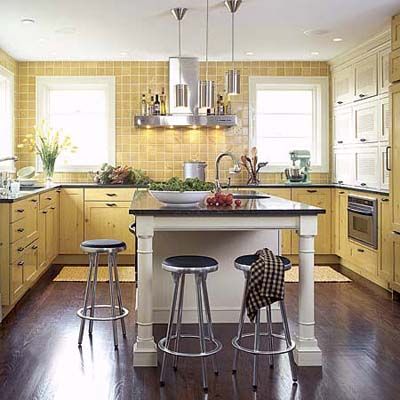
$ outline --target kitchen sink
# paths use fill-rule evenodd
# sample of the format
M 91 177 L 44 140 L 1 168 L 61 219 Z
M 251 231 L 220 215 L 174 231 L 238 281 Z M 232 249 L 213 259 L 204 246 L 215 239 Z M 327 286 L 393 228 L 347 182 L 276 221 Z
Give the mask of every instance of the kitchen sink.
M 265 199 L 270 198 L 270 196 L 262 194 L 255 194 L 257 193 L 251 194 L 243 194 L 239 193 L 237 194 L 233 194 L 233 198 L 236 199 L 241 199 L 245 200 L 252 199 Z
M 45 187 L 43 186 L 24 186 L 23 188 L 22 186 L 19 193 L 23 193 L 30 192 L 37 190 L 42 189 Z

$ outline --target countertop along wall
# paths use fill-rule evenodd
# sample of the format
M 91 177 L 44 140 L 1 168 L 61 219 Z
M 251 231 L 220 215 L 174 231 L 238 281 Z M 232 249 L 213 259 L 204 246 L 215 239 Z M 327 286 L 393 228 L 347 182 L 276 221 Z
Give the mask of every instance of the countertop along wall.
M 168 91 L 168 63 L 163 61 L 157 62 L 138 61 L 116 62 L 57 62 L 18 62 L 17 87 L 18 92 L 17 111 L 17 143 L 21 142 L 24 135 L 32 132 L 36 122 L 35 99 L 36 89 L 35 80 L 36 76 L 81 76 L 110 75 L 116 77 L 116 160 L 118 164 L 125 164 L 145 170 L 152 179 L 164 180 L 174 176 L 182 176 L 182 164 L 184 160 L 196 158 L 208 162 L 207 179 L 213 180 L 215 176 L 215 158 L 221 151 L 230 150 L 239 156 L 248 144 L 248 76 L 329 76 L 329 68 L 327 62 L 271 61 L 237 62 L 237 67 L 241 71 L 242 93 L 232 98 L 233 111 L 238 114 L 239 126 L 227 130 L 217 129 L 139 129 L 132 126 L 133 115 L 139 114 L 141 93 L 148 93 L 148 89 L 160 93 L 163 87 Z M 209 62 L 209 79 L 216 81 L 216 93 L 223 93 L 224 72 L 231 66 L 229 62 Z M 84 173 L 65 173 L 55 175 L 55 181 L 68 182 L 82 182 L 91 180 L 91 175 Z M 35 164 L 34 156 L 22 150 L 18 154 L 20 160 L 17 164 L 17 168 Z M 267 174 L 262 175 L 262 182 L 267 183 L 281 182 L 280 174 Z M 329 182 L 329 174 L 313 174 L 313 182 Z M 247 177 L 243 173 L 234 177 L 233 182 L 244 183 Z M 205 65 L 201 62 L 200 71 L 203 78 L 205 74 Z

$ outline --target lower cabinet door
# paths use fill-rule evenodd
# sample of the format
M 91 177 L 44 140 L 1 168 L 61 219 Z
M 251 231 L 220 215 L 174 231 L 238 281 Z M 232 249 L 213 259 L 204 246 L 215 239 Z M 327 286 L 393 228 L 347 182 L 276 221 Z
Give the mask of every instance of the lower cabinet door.
M 38 241 L 36 240 L 25 248 L 25 262 L 24 266 L 23 271 L 24 282 L 32 282 L 36 277 L 38 273 Z
M 129 215 L 130 202 L 109 202 L 92 201 L 88 202 L 85 202 L 85 240 L 96 239 L 115 239 L 124 241 L 127 245 L 127 249 L 125 254 L 134 254 L 134 246 L 135 242 L 134 237 L 129 231 L 129 224 L 133 222 L 133 216 Z
M 15 303 L 24 293 L 24 269 L 25 259 L 26 258 L 22 257 L 15 261 L 11 265 L 11 304 Z
M 41 210 L 39 211 L 38 222 L 39 229 L 38 250 L 38 267 L 39 271 L 41 271 L 45 268 L 47 267 L 46 248 L 46 217 L 48 212 L 46 208 L 45 210 Z

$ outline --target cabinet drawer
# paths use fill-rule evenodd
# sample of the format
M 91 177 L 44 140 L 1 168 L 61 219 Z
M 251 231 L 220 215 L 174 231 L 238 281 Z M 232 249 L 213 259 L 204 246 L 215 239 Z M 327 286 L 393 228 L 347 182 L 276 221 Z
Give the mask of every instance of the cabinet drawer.
M 19 220 L 23 218 L 27 214 L 28 206 L 28 199 L 24 200 L 23 200 L 12 203 L 11 208 L 11 222 L 14 222 Z
M 23 218 L 11 224 L 10 225 L 10 243 L 13 243 L 22 238 L 26 236 L 26 220 L 27 219 Z
M 23 257 L 24 255 L 26 243 L 26 239 L 24 238 L 22 238 L 11 245 L 10 254 L 11 262 L 13 262 Z
M 92 189 L 85 189 L 85 201 L 104 201 L 108 202 L 109 201 L 113 202 L 118 201 L 131 201 L 133 197 L 134 191 L 137 189 L 133 188 L 94 188 Z
M 46 192 L 39 195 L 39 199 L 40 209 L 43 209 L 56 202 L 58 194 L 55 190 L 47 192 Z
M 378 272 L 378 256 L 377 252 L 373 250 L 361 245 L 357 245 L 356 243 L 351 243 L 351 252 L 352 262 L 358 266 L 361 270 L 367 272 L 376 276 Z

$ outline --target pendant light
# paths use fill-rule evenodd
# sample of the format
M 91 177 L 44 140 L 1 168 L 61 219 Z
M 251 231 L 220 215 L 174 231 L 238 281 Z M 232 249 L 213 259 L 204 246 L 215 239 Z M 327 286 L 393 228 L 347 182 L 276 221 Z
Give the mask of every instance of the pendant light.
M 182 84 L 181 63 L 181 22 L 187 12 L 187 8 L 172 8 L 171 12 L 178 22 L 179 47 L 179 84 L 175 84 L 175 107 L 188 107 L 188 85 L 183 83 Z
M 214 90 L 215 86 L 214 81 L 208 79 L 208 54 L 209 32 L 209 0 L 206 0 L 206 40 L 205 57 L 206 67 L 205 80 L 200 80 L 198 87 L 198 103 L 200 108 L 205 108 L 209 109 L 214 107 Z
M 227 8 L 231 13 L 232 23 L 231 21 L 232 29 L 231 35 L 232 53 L 232 68 L 225 73 L 225 89 L 228 95 L 235 95 L 240 94 L 240 71 L 236 69 L 234 63 L 234 17 L 236 12 L 239 8 L 243 0 L 225 0 L 224 3 Z

